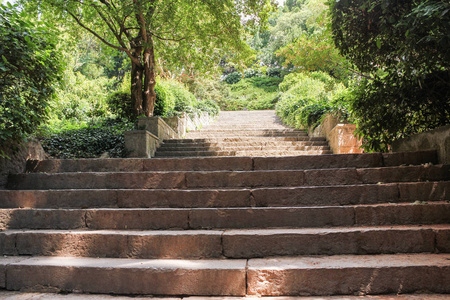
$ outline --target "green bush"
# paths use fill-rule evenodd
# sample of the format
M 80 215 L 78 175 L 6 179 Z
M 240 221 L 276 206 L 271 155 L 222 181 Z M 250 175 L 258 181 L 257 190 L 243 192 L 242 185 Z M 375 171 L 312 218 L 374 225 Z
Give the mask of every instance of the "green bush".
M 108 119 L 85 128 L 68 130 L 53 134 L 42 140 L 42 145 L 47 154 L 55 158 L 67 159 L 72 158 L 96 158 L 107 152 L 109 157 L 125 157 L 126 155 L 124 148 L 124 131 L 133 129 L 135 124 L 119 119 Z
M 224 81 L 229 84 L 235 84 L 239 82 L 242 78 L 242 74 L 239 72 L 234 72 L 225 76 Z
M 246 78 L 235 84 L 231 85 L 229 95 L 217 101 L 222 110 L 240 110 L 244 109 L 255 110 L 273 109 L 279 98 L 278 86 L 282 79 L 274 77 L 263 76 L 259 77 Z
M 134 120 L 135 116 L 133 112 L 131 100 L 131 94 L 128 92 L 123 92 L 119 91 L 113 93 L 108 96 L 107 101 L 110 111 L 118 117 L 123 118 L 130 120 Z
M 276 107 L 277 114 L 279 115 L 283 122 L 291 126 L 299 128 L 305 128 L 319 125 L 326 113 L 333 112 L 338 113 L 345 108 L 341 106 L 346 104 L 344 100 L 345 94 L 344 93 L 345 89 L 343 85 L 337 82 L 325 73 L 315 72 L 308 73 L 304 73 L 290 74 L 285 76 L 284 80 L 280 85 L 280 90 L 285 91 L 281 95 Z
M 174 110 L 176 101 L 173 91 L 172 85 L 165 81 L 161 80 L 157 82 L 155 87 L 156 97 L 155 105 L 153 114 L 156 116 L 166 117 L 172 114 Z
M 38 125 L 47 118 L 49 107 L 49 101 L 54 93 L 54 83 L 60 79 L 61 70 L 59 53 L 55 50 L 56 36 L 47 25 L 39 24 L 34 24 L 25 20 L 24 16 L 17 12 L 17 8 L 8 3 L 8 7 L 0 4 L 0 72 L 0 157 L 5 157 L 4 151 L 7 147 L 21 142 L 30 134 L 34 132 Z
M 248 78 L 259 77 L 263 75 L 264 74 L 261 74 L 258 70 L 252 69 L 248 69 L 244 70 L 244 78 Z
M 206 112 L 207 113 L 211 116 L 217 116 L 219 113 L 220 109 L 218 105 L 215 101 L 209 100 L 205 100 L 201 101 L 197 101 L 194 107 L 196 109 L 202 112 Z

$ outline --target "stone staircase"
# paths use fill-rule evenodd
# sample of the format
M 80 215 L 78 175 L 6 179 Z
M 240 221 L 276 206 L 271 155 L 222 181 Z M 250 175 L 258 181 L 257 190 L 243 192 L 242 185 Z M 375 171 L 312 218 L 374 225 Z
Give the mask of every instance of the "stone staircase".
M 191 132 L 187 134 L 186 139 L 182 139 L 166 140 L 162 146 L 156 151 L 156 157 L 187 157 L 210 156 L 284 156 L 330 154 L 332 153 L 325 138 L 317 137 L 308 137 L 306 130 L 300 130 L 292 129 L 283 125 L 273 111 L 247 111 L 229 112 L 221 111 L 217 121 L 199 131 Z
M 148 295 L 166 297 L 205 296 L 298 296 L 406 294 L 415 299 L 445 299 L 447 295 L 425 295 L 425 293 L 450 294 L 450 165 L 439 165 L 435 151 L 413 153 L 322 155 L 265 157 L 236 156 L 135 159 L 90 159 L 30 161 L 27 174 L 10 175 L 7 190 L 0 190 L 0 290 L 18 291 L 129 295 Z

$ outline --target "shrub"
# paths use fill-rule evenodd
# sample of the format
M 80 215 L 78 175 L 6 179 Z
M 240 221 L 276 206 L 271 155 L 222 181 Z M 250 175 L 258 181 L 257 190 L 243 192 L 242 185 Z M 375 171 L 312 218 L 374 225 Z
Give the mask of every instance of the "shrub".
M 172 114 L 175 107 L 176 100 L 173 91 L 172 86 L 166 81 L 161 80 L 157 82 L 155 87 L 156 97 L 155 105 L 153 114 L 156 116 L 166 117 Z
M 248 78 L 259 77 L 263 75 L 257 70 L 253 69 L 247 69 L 245 70 L 244 71 L 244 78 Z
M 119 91 L 113 93 L 108 96 L 107 101 L 110 111 L 116 115 L 117 117 L 124 118 L 130 120 L 134 120 L 135 116 L 133 112 L 131 100 L 131 96 L 129 92 L 123 92 Z
M 239 72 L 234 72 L 225 76 L 224 81 L 228 83 L 229 84 L 234 84 L 239 82 L 242 78 L 242 74 Z
M 267 76 L 272 77 L 276 77 L 281 78 L 282 76 L 282 69 L 278 67 L 272 67 L 267 69 Z
M 304 73 L 290 74 L 285 76 L 284 80 L 280 85 L 280 90 L 284 91 L 281 96 L 276 106 L 276 110 L 283 122 L 291 126 L 300 128 L 313 127 L 318 126 L 327 112 L 338 112 L 344 109 L 338 105 L 345 105 L 343 98 L 345 89 L 343 85 L 338 83 L 327 74 L 318 72 L 311 73 Z M 334 96 L 339 94 L 341 98 Z
M 70 158 L 92 158 L 99 157 L 106 152 L 108 152 L 109 157 L 125 157 L 124 144 L 124 131 L 133 129 L 135 124 L 119 119 L 107 119 L 85 128 L 68 130 L 53 134 L 42 140 L 42 145 L 45 151 L 50 155 L 55 158 L 69 159 Z

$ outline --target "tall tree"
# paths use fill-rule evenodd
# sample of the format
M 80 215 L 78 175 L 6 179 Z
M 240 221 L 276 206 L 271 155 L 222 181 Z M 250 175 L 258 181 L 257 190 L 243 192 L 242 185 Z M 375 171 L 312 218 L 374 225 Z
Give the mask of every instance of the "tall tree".
M 180 69 L 192 64 L 198 67 L 212 64 L 221 58 L 217 48 L 223 49 L 242 57 L 251 50 L 242 39 L 245 26 L 260 25 L 266 21 L 267 15 L 271 8 L 270 0 L 82 0 L 42 0 L 41 7 L 48 5 L 61 15 L 67 17 L 92 34 L 109 47 L 125 52 L 131 61 L 132 68 L 131 75 L 131 92 L 134 111 L 138 115 L 152 116 L 156 97 L 154 89 L 156 82 L 156 64 L 157 58 L 163 58 L 167 63 L 176 62 Z

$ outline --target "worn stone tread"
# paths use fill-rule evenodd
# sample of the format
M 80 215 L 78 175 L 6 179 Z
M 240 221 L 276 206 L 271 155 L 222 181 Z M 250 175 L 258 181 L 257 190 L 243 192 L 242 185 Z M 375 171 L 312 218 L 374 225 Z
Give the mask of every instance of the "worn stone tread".
M 230 295 L 241 296 L 245 295 L 245 260 L 169 260 L 165 259 L 151 260 L 100 258 L 46 257 L 33 257 L 6 266 L 7 289 L 12 290 L 35 291 L 51 290 L 53 292 L 62 290 L 69 292 L 74 291 L 88 293 L 123 294 L 180 295 Z M 221 285 L 213 284 L 221 281 Z M 2 264 L 2 258 L 0 258 L 0 267 Z
M 251 295 L 291 296 L 300 295 L 304 296 L 309 295 L 369 294 L 429 292 L 440 293 L 450 293 L 450 254 L 398 254 L 396 255 L 364 255 L 356 256 L 352 255 L 336 256 L 250 259 L 248 265 L 248 285 L 247 293 Z
M 264 228 L 293 228 L 335 226 L 342 226 L 430 224 L 446 223 L 450 218 L 450 203 L 444 201 L 410 203 L 332 206 L 294 207 L 265 207 L 189 208 L 91 208 L 87 209 L 39 208 L 24 208 L 0 209 L 0 230 L 9 229 L 109 229 L 150 230 L 171 229 Z
M 326 186 L 316 186 L 257 188 L 186 189 L 151 189 L 147 190 L 137 189 L 74 189 L 52 190 L 0 190 L 0 208 L 94 208 L 98 207 L 111 208 L 157 208 L 224 207 L 268 207 L 311 206 L 333 206 L 383 203 L 392 202 L 439 201 L 450 200 L 450 181 L 430 182 L 362 184 Z
M 258 257 L 279 256 L 311 255 L 362 254 L 375 254 L 433 252 L 449 253 L 450 249 L 448 241 L 450 237 L 450 225 L 439 224 L 437 225 L 410 225 L 320 228 L 278 229 L 194 230 L 150 230 L 144 231 L 124 230 L 7 230 L 0 232 L 0 254 L 9 255 L 58 256 L 132 258 L 154 259 L 153 258 L 197 259 L 226 257 L 235 259 L 240 258 L 245 259 Z
M 297 170 L 268 170 L 246 171 L 181 171 L 129 172 L 96 172 L 74 173 L 41 173 L 13 174 L 9 176 L 8 189 L 138 189 L 165 189 L 234 187 L 313 186 L 368 184 L 399 182 L 414 182 L 450 180 L 450 165 L 422 165 L 420 166 L 409 166 L 370 168 L 353 168 Z
M 135 296 L 99 295 L 74 293 L 64 294 L 38 293 L 28 293 L 13 291 L 0 291 L 0 299 L 7 300 L 52 300 L 56 299 L 71 300 L 78 300 L 82 299 L 91 300 L 126 300 L 130 299 L 135 300 L 151 299 L 156 300 L 227 300 L 309 300 L 446 300 L 450 299 L 450 295 L 440 294 L 408 294 L 400 295 L 394 294 L 388 295 L 366 296 L 330 296 L 310 297 L 306 296 L 290 297 L 257 297 L 253 296 L 237 297 L 175 297 L 163 297 L 147 296 L 143 295 Z

